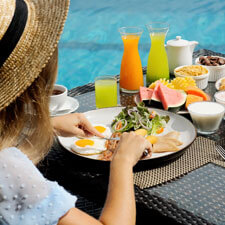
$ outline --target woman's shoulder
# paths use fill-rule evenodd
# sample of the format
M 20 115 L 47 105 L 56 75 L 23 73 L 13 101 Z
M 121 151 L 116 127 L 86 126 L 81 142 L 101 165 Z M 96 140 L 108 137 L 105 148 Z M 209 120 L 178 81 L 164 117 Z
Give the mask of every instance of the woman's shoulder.
M 32 224 L 32 218 L 35 217 L 39 224 L 44 224 L 46 220 L 51 224 L 57 223 L 58 219 L 66 213 L 70 208 L 74 207 L 76 201 L 76 197 L 67 192 L 67 191 L 56 182 L 49 181 L 45 178 L 43 176 L 28 157 L 18 149 L 13 147 L 1 150 L 0 153 L 0 200 L 0 213 L 5 221 L 14 221 L 8 224 L 25 224 L 23 225 Z M 46 211 L 51 211 L 52 215 L 47 217 L 46 215 Z M 21 215 L 27 215 L 21 221 Z M 1 223 L 1 216 L 0 218 L 0 225 Z
M 21 158 L 25 160 L 29 160 L 28 158 L 22 151 L 15 147 L 10 147 L 8 148 L 7 148 L 0 150 L 0 161 L 2 160 L 6 161 L 4 160 L 11 162 L 14 158 L 15 160 L 19 158 L 21 159 Z

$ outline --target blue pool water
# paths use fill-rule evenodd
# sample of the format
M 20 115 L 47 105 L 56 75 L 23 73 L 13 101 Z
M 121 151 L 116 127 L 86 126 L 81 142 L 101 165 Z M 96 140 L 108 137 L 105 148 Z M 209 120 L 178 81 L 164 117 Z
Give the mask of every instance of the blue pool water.
M 124 26 L 142 26 L 144 31 L 139 42 L 139 51 L 143 66 L 147 66 L 147 60 L 150 47 L 150 39 L 145 24 L 154 21 L 163 21 L 170 24 L 170 29 L 166 38 L 166 41 L 174 38 L 178 35 L 187 40 L 196 40 L 200 44 L 194 49 L 197 50 L 203 48 L 225 53 L 225 1 L 215 0 L 124 0 L 98 0 L 94 1 L 90 0 L 71 0 L 71 5 L 67 21 L 59 45 L 59 70 L 57 83 L 66 85 L 69 89 L 78 86 L 94 81 L 94 78 L 99 75 L 111 75 L 119 74 L 121 61 L 123 52 L 123 44 L 117 28 Z

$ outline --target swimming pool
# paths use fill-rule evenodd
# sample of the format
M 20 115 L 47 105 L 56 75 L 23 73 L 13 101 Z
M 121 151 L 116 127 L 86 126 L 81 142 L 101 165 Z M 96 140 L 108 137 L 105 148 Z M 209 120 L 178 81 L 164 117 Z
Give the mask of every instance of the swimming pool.
M 194 49 L 197 50 L 203 48 L 225 53 L 225 1 L 215 0 L 155 0 L 110 0 L 112 1 L 102 0 L 93 1 L 89 0 L 71 0 L 71 5 L 67 21 L 59 45 L 59 69 L 57 83 L 66 85 L 69 89 L 78 86 L 94 81 L 94 78 L 99 75 L 112 75 L 119 74 L 121 61 L 123 52 L 123 44 L 117 28 L 124 26 L 142 26 L 144 31 L 139 42 L 139 51 L 143 66 L 147 66 L 147 60 L 150 47 L 150 39 L 145 24 L 154 21 L 163 21 L 170 24 L 170 29 L 167 36 L 166 41 L 174 38 L 178 35 L 187 40 L 196 40 L 200 44 Z

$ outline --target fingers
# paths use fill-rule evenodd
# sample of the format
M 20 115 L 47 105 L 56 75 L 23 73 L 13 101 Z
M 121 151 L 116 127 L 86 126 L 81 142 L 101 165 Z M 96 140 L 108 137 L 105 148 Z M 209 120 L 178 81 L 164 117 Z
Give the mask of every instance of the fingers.
M 150 155 L 151 155 L 152 151 L 152 144 L 143 137 L 144 136 L 138 135 L 134 132 L 126 133 L 126 132 L 121 135 L 121 143 L 127 143 L 126 145 L 128 146 L 129 144 L 129 147 L 134 149 L 134 151 L 139 152 L 140 157 L 142 157 L 145 150 L 146 151 L 147 149 L 147 154 Z
M 88 120 L 83 114 L 78 114 L 80 125 L 81 125 L 84 132 L 82 132 L 86 135 L 84 136 L 93 136 L 104 137 L 100 132 L 96 130 Z

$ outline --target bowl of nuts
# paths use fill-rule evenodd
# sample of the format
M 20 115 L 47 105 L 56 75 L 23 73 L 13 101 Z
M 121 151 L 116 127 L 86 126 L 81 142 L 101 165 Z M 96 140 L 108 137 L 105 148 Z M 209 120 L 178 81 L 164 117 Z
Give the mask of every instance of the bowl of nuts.
M 202 65 L 208 68 L 210 72 L 209 79 L 209 81 L 213 81 L 214 82 L 221 78 L 225 76 L 225 58 L 220 56 L 200 56 L 195 60 L 195 64 L 200 65 Z
M 195 80 L 197 87 L 201 89 L 205 89 L 206 88 L 208 84 L 209 72 L 208 68 L 204 67 L 206 66 L 198 65 L 183 65 L 185 66 L 180 66 L 174 69 L 174 75 L 177 77 L 191 77 Z

